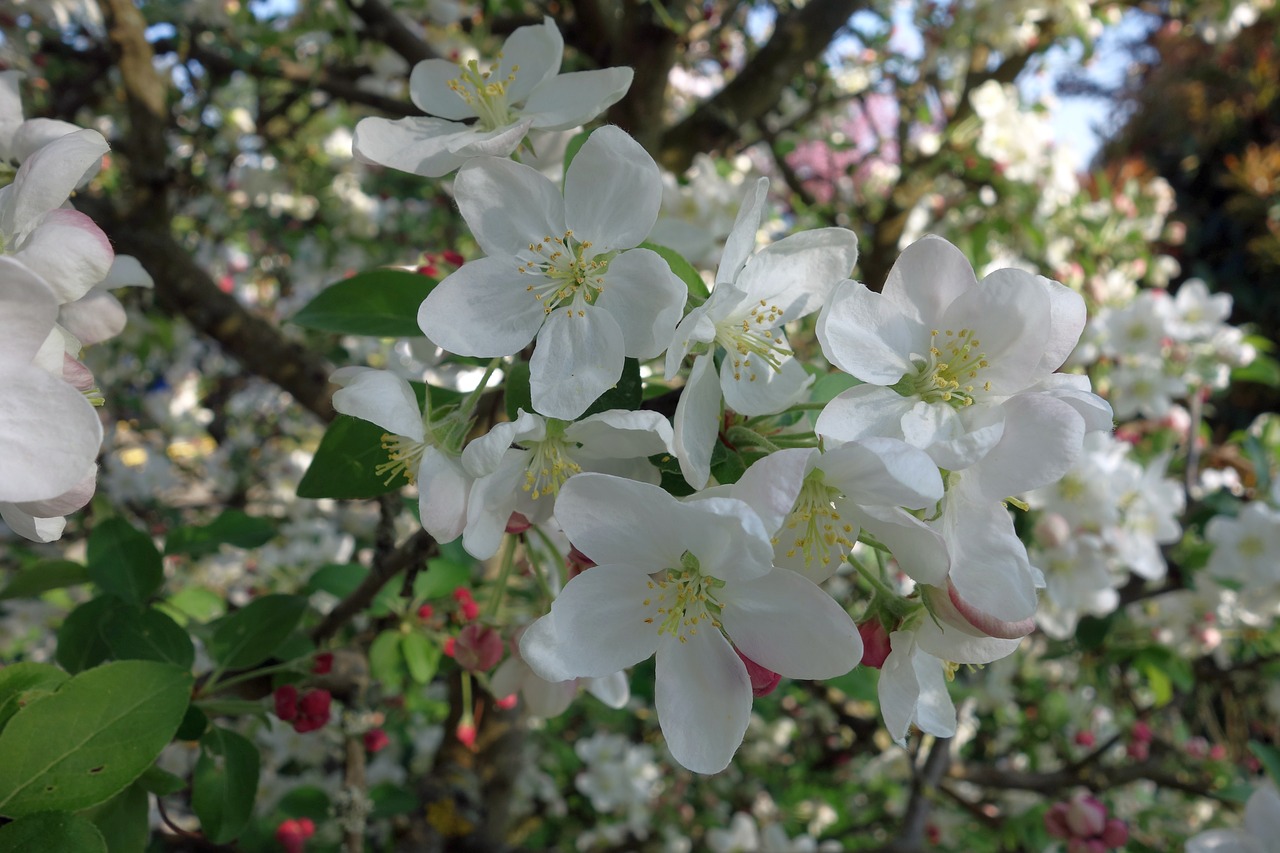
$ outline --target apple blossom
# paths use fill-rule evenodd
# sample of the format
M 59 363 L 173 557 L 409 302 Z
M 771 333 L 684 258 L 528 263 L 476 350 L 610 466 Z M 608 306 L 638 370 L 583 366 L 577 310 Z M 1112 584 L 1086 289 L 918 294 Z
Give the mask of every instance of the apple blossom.
M 725 768 L 743 740 L 752 706 L 752 683 L 735 648 L 763 667 L 791 678 L 830 678 L 847 672 L 861 657 L 861 642 L 851 618 L 821 589 L 795 573 L 771 567 L 772 547 L 762 520 L 747 504 L 733 498 L 711 497 L 680 502 L 656 486 L 599 474 L 581 474 L 565 483 L 556 504 L 556 516 L 571 541 L 598 564 L 567 583 L 547 614 L 532 624 L 521 641 L 521 654 L 537 674 L 552 681 L 607 675 L 656 655 L 656 703 L 659 722 L 674 759 L 695 772 L 714 773 Z
M 564 420 L 578 417 L 621 377 L 625 357 L 649 359 L 663 351 L 682 309 L 687 290 L 657 253 L 636 247 L 651 230 L 660 206 L 661 183 L 657 166 L 640 145 L 616 127 L 603 127 L 593 133 L 578 151 L 565 177 L 563 197 L 553 182 L 527 166 L 493 158 L 476 159 L 461 170 L 454 185 L 460 211 L 487 257 L 472 261 L 445 278 L 423 301 L 417 320 L 429 340 L 455 354 L 488 357 L 513 355 L 538 338 L 530 364 L 532 403 L 537 412 Z
M 784 410 L 801 397 L 812 380 L 794 356 L 781 326 L 819 310 L 838 281 L 850 274 L 857 257 L 857 236 L 843 228 L 824 228 L 794 234 L 755 252 L 755 244 L 767 194 L 768 178 L 761 178 L 749 187 L 726 243 L 710 298 L 680 321 L 666 356 L 666 377 L 673 379 L 686 355 L 696 353 L 694 365 L 677 407 L 675 422 L 677 455 L 686 480 L 697 489 L 707 485 L 711 455 L 720 421 L 720 400 L 735 411 L 748 415 L 772 414 Z M 726 351 L 717 382 L 711 376 L 711 360 L 718 347 Z
M 494 63 L 485 71 L 475 59 L 459 65 L 443 59 L 427 59 L 415 65 L 410 78 L 411 100 L 430 117 L 409 117 L 395 121 L 366 117 L 356 125 L 352 149 L 363 160 L 428 177 L 440 177 L 453 171 L 472 157 L 490 155 L 503 157 L 515 151 L 530 130 L 567 130 L 591 120 L 626 95 L 634 73 L 627 67 L 558 74 L 563 52 L 563 39 L 550 16 L 540 24 L 517 28 L 506 40 Z

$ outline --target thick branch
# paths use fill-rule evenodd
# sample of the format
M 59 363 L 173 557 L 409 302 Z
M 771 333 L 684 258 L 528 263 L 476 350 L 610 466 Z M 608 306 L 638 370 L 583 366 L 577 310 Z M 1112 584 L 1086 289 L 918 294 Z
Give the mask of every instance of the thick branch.
M 396 14 L 381 0 L 347 0 L 347 4 L 366 26 L 368 38 L 373 41 L 383 43 L 401 56 L 412 65 L 427 59 L 439 57 L 423 38 L 406 26 Z
M 780 18 L 770 39 L 731 82 L 663 136 L 658 157 L 666 167 L 677 173 L 685 172 L 698 152 L 718 150 L 737 139 L 743 128 L 760 118 L 776 106 L 784 90 L 809 62 L 818 57 L 854 13 L 865 5 L 865 0 L 827 0 L 823 2 L 810 2 Z

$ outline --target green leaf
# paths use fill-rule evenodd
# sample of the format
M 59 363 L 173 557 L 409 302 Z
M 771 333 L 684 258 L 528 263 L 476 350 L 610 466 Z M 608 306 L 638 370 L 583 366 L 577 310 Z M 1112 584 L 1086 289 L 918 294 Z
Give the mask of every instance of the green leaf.
M 530 370 L 528 362 L 518 361 L 507 368 L 505 374 L 504 404 L 508 419 L 512 421 L 516 420 L 520 409 L 529 412 L 533 411 L 531 399 Z
M 214 727 L 200 740 L 203 748 L 197 763 L 193 780 L 192 806 L 200 820 L 204 835 L 215 844 L 228 843 L 243 831 L 251 816 L 259 781 L 260 759 L 257 748 L 248 740 L 235 732 Z
M 306 585 L 307 592 L 323 591 L 339 598 L 344 598 L 354 592 L 368 575 L 369 570 L 360 564 L 329 564 L 323 566 L 311 575 Z
M 145 849 L 150 833 L 148 792 L 140 783 L 136 782 L 104 803 L 81 814 L 96 825 L 106 843 L 108 853 L 132 853 Z
M 108 627 L 117 617 L 122 608 L 128 613 L 137 612 L 113 596 L 105 595 L 91 600 L 79 606 L 67 616 L 57 633 L 56 661 L 69 672 L 76 673 L 97 665 L 108 659 L 112 655 L 111 647 L 107 639 Z
M 20 598 L 33 598 L 51 590 L 90 582 L 88 570 L 85 566 L 68 560 L 48 560 L 39 562 L 17 575 L 0 593 L 0 600 Z
M 384 819 L 399 815 L 405 815 L 417 811 L 418 807 L 417 797 L 403 786 L 388 781 L 374 786 L 368 791 L 374 807 L 369 817 L 373 820 Z
M 318 822 L 328 817 L 331 803 L 329 795 L 322 789 L 312 785 L 292 789 L 281 798 L 277 805 L 278 810 L 289 817 L 296 818 L 310 818 L 314 821 Z
M 403 658 L 400 651 L 401 633 L 395 629 L 381 632 L 374 640 L 369 651 L 370 671 L 373 678 L 382 684 L 385 692 L 389 694 L 398 694 L 402 690 L 404 678 Z
M 107 845 L 97 827 L 87 819 L 64 811 L 33 814 L 0 827 L 0 853 L 107 853 Z
M 457 587 L 469 587 L 471 582 L 471 569 L 468 565 L 442 558 L 428 560 L 427 571 L 419 574 L 414 580 L 413 591 L 415 598 L 430 600 L 445 598 L 451 595 Z
M 257 598 L 244 607 L 219 621 L 208 646 L 209 655 L 224 668 L 242 668 L 251 667 L 269 658 L 298 625 L 306 609 L 306 599 L 301 596 L 274 594 Z
M 137 780 L 137 784 L 145 790 L 158 796 L 167 796 L 183 790 L 187 787 L 187 783 L 180 777 L 153 765 L 144 772 Z
M 89 538 L 87 551 L 89 575 L 98 586 L 129 603 L 141 606 L 159 589 L 164 580 L 162 558 L 149 536 L 134 528 L 122 518 L 108 518 L 95 526 Z
M 424 634 L 416 631 L 402 635 L 400 646 L 409 674 L 419 684 L 429 683 L 437 672 L 441 656 L 441 649 Z
M 68 679 L 55 693 L 19 709 L 0 735 L 0 814 L 18 817 L 42 811 L 84 809 L 105 801 L 139 777 L 150 766 L 174 734 L 188 706 L 193 678 L 190 674 L 170 665 L 146 661 L 119 661 L 94 668 Z
M 674 273 L 686 286 L 690 294 L 700 301 L 709 298 L 709 292 L 705 283 L 696 269 L 681 255 L 676 250 L 646 241 L 640 244 L 639 248 L 649 249 L 660 255 Z
M 1245 382 L 1251 382 L 1261 384 L 1273 388 L 1280 387 L 1280 362 L 1270 356 L 1259 353 L 1252 362 L 1247 365 L 1233 369 L 1230 374 L 1232 383 Z
M 397 490 L 408 482 L 399 474 L 388 484 L 386 474 L 378 474 L 376 468 L 389 460 L 387 451 L 381 447 L 385 430 L 377 425 L 347 415 L 338 415 L 327 429 L 307 470 L 297 488 L 298 496 L 304 498 L 362 499 L 375 497 Z
M 720 484 L 731 484 L 736 482 L 745 472 L 747 466 L 743 458 L 738 452 L 730 450 L 722 443 L 718 442 L 714 447 L 710 463 L 711 473 Z
M 69 676 L 66 672 L 52 665 L 30 662 L 22 662 L 0 668 L 0 730 L 6 722 L 24 706 L 54 692 Z
M 307 328 L 334 333 L 383 337 L 423 337 L 417 322 L 418 308 L 437 282 L 431 278 L 419 273 L 395 269 L 379 269 L 361 273 L 329 286 L 293 316 L 292 322 Z
M 265 544 L 273 538 L 276 532 L 275 523 L 270 519 L 251 516 L 239 510 L 225 511 L 209 524 L 201 526 L 183 526 L 171 531 L 166 540 L 165 554 L 186 554 L 197 557 L 216 552 L 221 544 L 227 544 L 246 549 L 258 547 Z
M 616 385 L 605 392 L 583 413 L 583 417 L 615 409 L 638 410 L 643 400 L 643 385 L 640 372 L 638 359 L 628 358 L 624 360 L 623 372 Z
M 567 175 L 568 170 L 573 160 L 582 146 L 587 140 L 590 135 L 591 131 L 583 130 L 571 138 L 566 145 L 564 159 L 564 173 Z
M 104 634 L 113 658 L 121 660 L 127 659 L 150 660 L 171 663 L 183 669 L 190 669 L 194 663 L 195 651 L 190 636 L 170 617 L 158 610 L 151 608 L 138 615 L 119 608 L 106 622 Z
M 1250 752 L 1262 763 L 1263 767 L 1276 785 L 1280 785 L 1280 750 L 1273 746 L 1252 739 L 1249 743 Z

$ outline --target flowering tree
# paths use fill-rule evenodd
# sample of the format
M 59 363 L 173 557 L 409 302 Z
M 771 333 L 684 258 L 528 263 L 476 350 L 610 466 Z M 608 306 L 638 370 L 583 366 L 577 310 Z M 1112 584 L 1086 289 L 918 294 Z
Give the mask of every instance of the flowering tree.
M 5 17 L 0 91 L 0 441 L 0 510 L 9 534 L 0 605 L 0 849 L 485 850 L 1266 850 L 1280 816 L 1275 683 L 1280 597 L 1280 425 L 1266 412 L 1234 434 L 1221 427 L 1215 403 L 1234 381 L 1280 385 L 1272 340 L 1231 322 L 1233 299 L 1197 277 L 1168 183 L 1122 162 L 1079 173 L 1024 84 L 1054 49 L 1089 51 L 1121 10 L 1105 3 L 515 3 L 182 4 L 53 1 Z M 1187 18 L 1155 5 L 1139 20 L 1214 42 L 1275 24 L 1269 6 L 1232 3 Z

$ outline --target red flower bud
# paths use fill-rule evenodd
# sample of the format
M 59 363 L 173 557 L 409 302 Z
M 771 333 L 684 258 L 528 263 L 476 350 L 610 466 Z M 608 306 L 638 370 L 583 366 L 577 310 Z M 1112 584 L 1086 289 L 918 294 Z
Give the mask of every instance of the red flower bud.
M 298 704 L 297 716 L 293 723 L 296 732 L 303 733 L 318 730 L 328 723 L 330 716 L 331 696 L 327 690 L 311 690 L 301 698 Z
M 296 687 L 292 685 L 283 685 L 275 690 L 274 695 L 275 713 L 278 718 L 285 721 L 292 721 L 298 717 L 298 692 Z
M 312 671 L 313 674 L 321 675 L 330 673 L 332 668 L 334 657 L 333 653 L 329 652 L 323 652 L 316 655 L 313 660 Z
M 418 608 L 417 613 L 418 618 L 423 621 L 429 620 L 434 614 L 434 610 L 430 604 L 423 604 Z
M 477 736 L 477 731 L 475 725 L 469 722 L 463 722 L 458 724 L 455 734 L 459 742 L 469 749 L 474 749 Z
M 891 651 L 890 635 L 888 631 L 879 619 L 874 617 L 857 626 L 863 645 L 862 665 L 877 669 L 881 668 Z
M 503 710 L 510 710 L 516 706 L 518 699 L 518 694 L 514 694 L 495 700 L 496 707 Z
M 365 750 L 370 753 L 377 753 L 390 744 L 389 737 L 383 729 L 379 728 L 375 728 L 367 731 L 363 734 L 363 742 Z
M 489 670 L 501 660 L 504 649 L 504 644 L 500 633 L 495 629 L 472 622 L 463 628 L 457 638 L 453 656 L 463 668 L 473 672 L 483 672 Z
M 277 841 L 286 853 L 302 853 L 306 840 L 314 834 L 315 830 L 314 823 L 309 819 L 287 819 L 278 826 L 275 835 Z
M 767 669 L 746 656 L 735 647 L 735 651 L 744 664 L 751 683 L 753 695 L 759 697 L 767 695 L 773 692 L 780 682 L 781 678 L 780 674 Z

